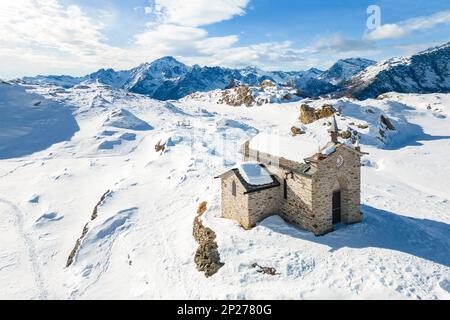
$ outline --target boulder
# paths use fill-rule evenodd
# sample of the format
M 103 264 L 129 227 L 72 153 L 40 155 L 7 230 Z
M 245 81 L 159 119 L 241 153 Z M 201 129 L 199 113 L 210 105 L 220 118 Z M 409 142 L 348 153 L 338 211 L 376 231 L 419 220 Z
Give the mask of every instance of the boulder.
M 351 132 L 348 130 L 344 131 L 343 131 L 339 133 L 339 136 L 343 139 L 348 139 L 352 137 L 352 132 Z
M 318 118 L 319 119 L 330 117 L 334 115 L 337 111 L 332 105 L 323 105 L 320 109 L 316 110 L 316 115 Z
M 323 105 L 321 108 L 315 109 L 306 104 L 303 104 L 300 109 L 301 109 L 300 121 L 304 124 L 309 124 L 321 119 L 330 117 L 336 113 L 337 111 L 333 106 L 329 105 Z
M 301 106 L 301 110 L 300 121 L 304 124 L 308 124 L 312 123 L 317 120 L 315 113 L 315 109 L 309 106 L 309 105 L 304 104 Z
M 389 130 L 393 131 L 397 129 L 395 127 L 387 116 L 381 115 L 380 118 L 380 122 L 383 126 Z

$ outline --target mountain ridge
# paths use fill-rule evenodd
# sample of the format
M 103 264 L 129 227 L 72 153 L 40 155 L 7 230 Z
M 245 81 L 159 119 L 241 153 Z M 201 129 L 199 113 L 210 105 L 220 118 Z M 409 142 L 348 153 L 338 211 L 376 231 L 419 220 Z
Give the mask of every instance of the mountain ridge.
M 392 58 L 378 62 L 363 58 L 340 59 L 328 69 L 324 71 L 314 68 L 303 71 L 265 71 L 255 67 L 248 67 L 237 69 L 215 66 L 186 65 L 172 56 L 166 56 L 151 62 L 144 63 L 129 70 L 101 69 L 83 77 L 59 76 L 52 75 L 48 76 L 24 77 L 20 81 L 43 85 L 53 85 L 69 88 L 84 82 L 99 82 L 120 89 L 124 89 L 134 93 L 142 94 L 158 100 L 177 100 L 197 92 L 207 92 L 215 90 L 224 90 L 237 85 L 258 86 L 265 80 L 269 80 L 281 87 L 288 87 L 300 90 L 302 97 L 318 97 L 326 95 L 340 96 L 345 95 L 359 99 L 375 98 L 381 94 L 392 91 L 403 93 L 423 93 L 450 92 L 450 42 L 443 45 L 425 50 L 411 56 Z
M 147 62 L 128 70 L 121 70 L 117 71 L 111 68 L 104 68 L 83 77 L 48 75 L 39 75 L 35 77 L 23 77 L 21 81 L 42 85 L 54 85 L 69 88 L 84 82 L 99 82 L 118 89 L 125 89 L 131 92 L 146 95 L 159 100 L 177 100 L 196 92 L 207 92 L 219 89 L 224 90 L 232 84 L 239 85 L 257 86 L 265 80 L 270 80 L 278 85 L 300 89 L 307 96 L 326 94 L 336 91 L 339 87 L 317 78 L 325 72 L 314 67 L 303 71 L 265 71 L 256 67 L 247 67 L 239 69 L 235 69 L 217 66 L 203 66 L 196 65 L 188 66 L 180 62 L 171 56 L 166 56 L 151 62 Z
M 439 46 L 427 49 L 406 57 L 398 57 L 387 59 L 367 68 L 356 75 L 345 84 L 348 94 L 353 97 L 360 99 L 375 98 L 381 94 L 392 91 L 400 93 L 441 93 L 450 92 L 450 42 Z

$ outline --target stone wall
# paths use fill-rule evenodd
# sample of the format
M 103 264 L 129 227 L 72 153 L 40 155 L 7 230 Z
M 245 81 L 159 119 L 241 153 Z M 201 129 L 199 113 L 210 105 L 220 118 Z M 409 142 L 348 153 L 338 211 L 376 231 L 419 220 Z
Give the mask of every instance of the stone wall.
M 312 202 L 317 226 L 315 234 L 323 234 L 333 230 L 332 213 L 332 203 L 333 191 L 337 188 L 341 188 L 341 218 L 342 222 L 349 224 L 360 222 L 362 217 L 360 213 L 360 194 L 361 172 L 360 156 L 358 154 L 344 146 L 340 146 L 333 154 L 317 163 L 317 173 L 313 176 L 312 191 Z M 337 160 L 340 155 L 344 160 L 342 167 L 337 167 Z
M 255 227 L 256 223 L 268 217 L 279 213 L 280 201 L 280 187 L 276 187 L 274 188 L 268 189 L 248 194 L 249 200 L 249 227 Z
M 311 177 L 298 174 L 290 174 L 290 169 L 279 167 L 280 159 L 267 154 L 248 150 L 248 144 L 243 146 L 244 161 L 258 161 L 264 163 L 269 172 L 275 175 L 281 184 L 277 191 L 279 200 L 274 211 L 286 221 L 306 230 L 315 231 L 313 226 L 317 224 L 313 213 L 312 202 L 312 181 Z M 290 163 L 293 168 L 300 164 L 284 159 L 283 163 Z M 284 182 L 285 178 L 287 185 L 287 199 L 284 199 Z
M 252 227 L 249 217 L 249 196 L 244 194 L 246 191 L 244 187 L 240 182 L 234 173 L 230 170 L 222 179 L 221 197 L 222 207 L 222 217 L 229 219 L 234 220 L 241 224 L 243 227 L 248 229 Z M 236 196 L 232 196 L 232 184 L 234 181 L 236 184 Z
M 286 220 L 305 230 L 314 231 L 313 225 L 315 224 L 315 217 L 313 213 L 312 202 L 312 182 L 311 178 L 295 174 L 293 176 L 289 175 L 286 181 L 287 187 L 287 199 L 284 199 L 284 193 L 282 197 L 281 216 Z

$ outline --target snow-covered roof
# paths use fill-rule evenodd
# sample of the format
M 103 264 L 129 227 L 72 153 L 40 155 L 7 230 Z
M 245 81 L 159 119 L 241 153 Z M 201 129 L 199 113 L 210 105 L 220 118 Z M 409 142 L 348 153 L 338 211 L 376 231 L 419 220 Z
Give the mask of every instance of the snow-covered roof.
M 301 163 L 307 158 L 317 153 L 319 145 L 317 141 L 304 135 L 298 136 L 284 136 L 265 133 L 260 133 L 251 140 L 249 146 L 251 150 L 262 152 L 277 157 L 283 158 Z
M 237 167 L 241 175 L 245 180 L 248 184 L 256 186 L 267 185 L 273 183 L 273 179 L 267 170 L 258 163 L 243 163 Z
M 321 151 L 321 152 L 323 155 L 327 155 L 327 156 L 335 152 L 336 150 L 336 144 L 332 143 L 330 143 L 326 145 Z

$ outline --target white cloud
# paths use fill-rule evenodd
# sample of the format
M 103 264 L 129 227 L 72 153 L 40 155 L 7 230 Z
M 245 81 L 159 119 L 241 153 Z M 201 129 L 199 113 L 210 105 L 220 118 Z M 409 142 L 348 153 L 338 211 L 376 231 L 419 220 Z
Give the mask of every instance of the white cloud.
M 237 15 L 243 15 L 250 0 L 188 0 L 154 0 L 154 6 L 153 11 L 163 15 L 163 22 L 166 23 L 197 27 L 219 22 L 230 19 Z
M 123 46 L 110 45 L 105 36 L 107 23 L 117 23 L 118 18 L 103 20 L 103 24 L 88 16 L 77 6 L 62 6 L 59 0 L 24 0 L 0 1 L 0 76 L 10 75 L 19 76 L 37 74 L 60 73 L 83 75 L 102 67 L 112 67 L 116 69 L 131 68 L 143 62 L 151 61 L 166 55 L 172 55 L 186 63 L 205 65 L 219 65 L 231 67 L 254 65 L 267 69 L 299 70 L 307 67 L 320 66 L 322 61 L 337 57 L 370 53 L 372 49 L 367 41 L 346 39 L 339 35 L 333 35 L 326 38 L 320 38 L 310 47 L 298 48 L 291 42 L 267 42 L 244 46 L 239 46 L 239 35 L 233 34 L 217 37 L 210 36 L 205 25 L 233 18 L 244 13 L 249 0 L 182 0 L 154 0 L 148 15 L 149 21 L 144 29 L 130 38 L 130 42 Z M 138 11 L 144 13 L 142 6 Z
M 345 52 L 366 51 L 374 49 L 374 45 L 370 41 L 357 39 L 350 39 L 346 38 L 340 34 L 335 33 L 328 36 L 323 36 L 318 38 L 315 42 L 312 47 L 315 52 L 327 51 L 340 52 Z
M 90 65 L 102 64 L 115 59 L 121 61 L 124 55 L 122 49 L 105 44 L 105 39 L 102 33 L 103 25 L 92 21 L 76 6 L 62 7 L 57 0 L 17 0 L 13 1 L 0 1 L 0 70 L 4 67 L 3 62 L 12 60 L 12 56 L 5 56 L 7 52 L 15 52 L 16 65 L 35 63 L 40 64 L 42 68 L 53 69 L 65 64 L 68 69 L 77 67 L 86 69 Z
M 239 35 L 231 35 L 219 37 L 210 37 L 203 26 L 229 19 L 243 14 L 250 0 L 193 0 L 189 1 L 179 0 L 155 0 L 153 6 L 154 20 L 148 24 L 148 30 L 134 37 L 141 52 L 157 52 L 159 56 L 164 55 L 173 55 L 190 64 L 211 65 L 219 65 L 231 67 L 239 67 L 251 65 L 256 65 L 269 69 L 286 68 L 300 68 L 299 61 L 308 62 L 304 55 L 307 51 L 303 49 L 295 49 L 290 41 L 262 43 L 245 46 L 236 46 L 239 40 Z
M 411 34 L 416 31 L 420 31 L 424 30 L 431 29 L 439 25 L 450 25 L 450 10 L 438 12 L 432 15 L 410 19 L 400 22 L 393 24 L 385 24 L 372 31 L 366 33 L 364 37 L 367 40 L 373 40 L 396 39 L 402 38 Z
M 58 0 L 16 0 L 14 1 L 0 1 L 0 73 L 4 76 L 6 70 L 11 70 L 10 64 L 13 60 L 20 70 L 28 65 L 30 70 L 40 70 L 44 74 L 48 70 L 79 74 L 93 71 L 100 67 L 129 68 L 138 64 L 167 55 L 182 57 L 214 55 L 216 52 L 228 49 L 238 41 L 238 36 L 211 37 L 201 26 L 229 19 L 237 15 L 242 15 L 249 0 L 217 0 L 213 1 L 195 0 L 186 1 L 174 0 L 155 0 L 152 6 L 143 9 L 153 20 L 148 23 L 146 29 L 132 38 L 132 42 L 126 46 L 121 47 L 109 45 L 104 35 L 105 25 L 87 16 L 80 7 L 75 5 L 65 6 Z M 18 75 L 24 73 L 17 71 Z

